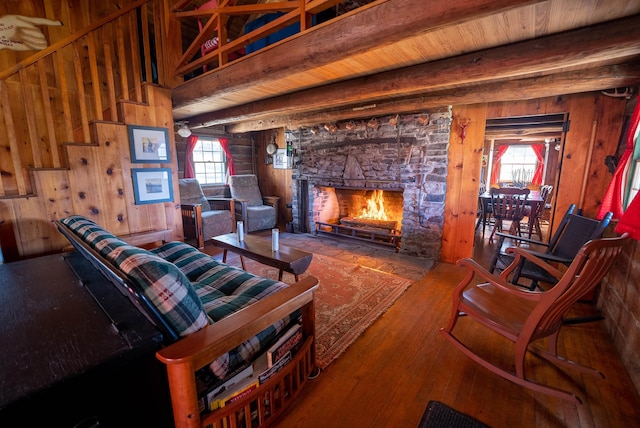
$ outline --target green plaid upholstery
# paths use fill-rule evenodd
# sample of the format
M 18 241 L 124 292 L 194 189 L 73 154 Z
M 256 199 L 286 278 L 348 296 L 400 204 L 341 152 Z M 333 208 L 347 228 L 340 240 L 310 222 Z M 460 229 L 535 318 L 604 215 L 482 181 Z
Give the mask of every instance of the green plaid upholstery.
M 137 285 L 157 308 L 171 326 L 183 337 L 219 320 L 287 286 L 282 282 L 257 276 L 219 262 L 184 242 L 170 242 L 151 250 L 145 250 L 128 244 L 103 229 L 94 222 L 81 216 L 73 215 L 60 221 L 73 232 L 127 275 L 128 280 Z M 299 311 L 274 324 L 244 343 L 213 361 L 209 366 L 214 375 L 222 379 L 229 373 L 251 361 L 265 350 L 291 322 L 299 318 Z
M 158 310 L 173 329 L 181 336 L 185 336 L 198 330 L 208 325 L 208 319 L 200 300 L 186 275 L 175 265 L 148 251 L 128 244 L 102 229 L 95 222 L 80 216 L 70 216 L 60 221 L 94 249 L 117 267 L 126 275 L 128 280 L 137 285 Z

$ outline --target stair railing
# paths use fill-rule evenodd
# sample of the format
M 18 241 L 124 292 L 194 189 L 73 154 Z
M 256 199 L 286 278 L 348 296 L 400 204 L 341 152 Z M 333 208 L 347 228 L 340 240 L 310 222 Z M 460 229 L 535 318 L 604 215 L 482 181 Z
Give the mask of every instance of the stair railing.
M 162 43 L 162 0 L 139 0 L 100 20 L 88 27 L 57 42 L 0 73 L 0 138 L 8 143 L 10 156 L 0 156 L 0 198 L 23 197 L 33 193 L 29 177 L 29 170 L 37 168 L 64 168 L 62 145 L 68 143 L 91 143 L 89 124 L 93 121 L 107 121 L 120 122 L 117 101 L 144 102 L 143 82 L 163 85 L 165 79 Z

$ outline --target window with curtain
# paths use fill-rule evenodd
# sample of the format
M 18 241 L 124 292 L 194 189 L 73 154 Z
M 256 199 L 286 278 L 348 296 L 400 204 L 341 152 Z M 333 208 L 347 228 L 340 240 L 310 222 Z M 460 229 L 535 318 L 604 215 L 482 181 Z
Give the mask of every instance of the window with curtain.
M 510 145 L 501 157 L 500 162 L 499 182 L 508 182 L 531 183 L 538 164 L 538 159 L 534 151 L 530 145 Z
M 640 144 L 638 144 L 638 130 L 636 130 L 633 153 L 631 161 L 629 164 L 629 170 L 627 190 L 625 193 L 624 204 L 625 210 L 640 190 Z
M 217 138 L 204 137 L 200 136 L 195 146 L 192 155 L 192 160 L 195 178 L 202 184 L 225 184 L 227 177 L 227 160 L 223 149 L 220 142 Z

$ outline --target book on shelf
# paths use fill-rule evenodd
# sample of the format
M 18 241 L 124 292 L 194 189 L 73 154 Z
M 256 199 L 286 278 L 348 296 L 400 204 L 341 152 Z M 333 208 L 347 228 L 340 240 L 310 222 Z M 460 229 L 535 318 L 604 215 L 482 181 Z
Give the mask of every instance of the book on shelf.
M 219 380 L 209 371 L 207 367 L 198 372 L 196 377 L 198 394 L 199 408 L 201 412 L 215 410 L 211 407 L 217 400 L 219 396 L 227 391 L 235 389 L 235 385 L 246 379 L 251 377 L 254 373 L 254 368 L 252 363 L 238 369 L 232 373 L 223 380 Z
M 278 341 L 267 350 L 267 362 L 269 368 L 283 358 L 290 351 L 292 356 L 301 347 L 303 340 L 302 325 L 296 324 L 288 330 L 286 332 Z
M 252 377 L 245 379 L 234 386 L 234 388 L 227 391 L 219 396 L 211 405 L 211 410 L 215 410 L 219 408 L 225 407 L 225 406 L 242 399 L 251 392 L 258 388 L 260 382 L 255 378 Z

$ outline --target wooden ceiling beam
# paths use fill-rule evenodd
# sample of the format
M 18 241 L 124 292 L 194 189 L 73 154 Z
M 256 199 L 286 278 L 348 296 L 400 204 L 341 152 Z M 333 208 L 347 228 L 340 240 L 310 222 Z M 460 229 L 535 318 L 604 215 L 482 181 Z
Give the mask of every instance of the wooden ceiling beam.
M 253 88 L 257 81 L 264 83 L 274 82 L 284 77 L 318 68 L 370 49 L 389 45 L 424 32 L 466 22 L 526 5 L 540 3 L 547 0 L 467 0 L 453 8 L 448 2 L 430 2 L 427 8 L 423 0 L 396 0 L 377 4 L 359 13 L 349 14 L 337 19 L 333 25 L 314 27 L 303 36 L 271 48 L 268 54 L 248 56 L 234 67 L 222 68 L 215 71 L 215 78 L 208 78 L 207 74 L 192 79 L 174 89 L 172 93 L 174 111 L 188 111 L 190 105 L 197 105 L 213 97 L 224 97 L 240 90 Z M 329 42 L 332 49 L 326 49 Z
M 607 89 L 635 85 L 640 82 L 640 61 L 635 60 L 624 64 L 610 65 L 551 75 L 514 79 L 506 81 L 485 83 L 448 90 L 419 94 L 415 96 L 377 101 L 373 108 L 362 110 L 355 110 L 351 107 L 339 108 L 303 114 L 279 115 L 227 125 L 226 130 L 231 133 L 238 133 L 283 127 L 290 129 L 312 126 L 324 123 L 355 119 L 364 119 L 401 113 L 411 113 L 451 105 L 462 105 L 486 102 L 515 101 Z M 201 123 L 190 120 L 190 125 L 197 128 Z
M 596 64 L 610 62 L 621 62 L 630 57 L 640 55 L 640 15 L 581 29 L 477 52 L 336 83 L 200 115 L 189 118 L 191 124 L 204 126 L 267 118 L 273 116 L 315 111 L 345 106 L 366 105 L 379 100 L 438 91 L 460 89 L 461 87 L 538 75 L 554 74 L 572 67 L 589 68 Z M 598 86 L 597 77 L 593 81 L 594 87 Z

